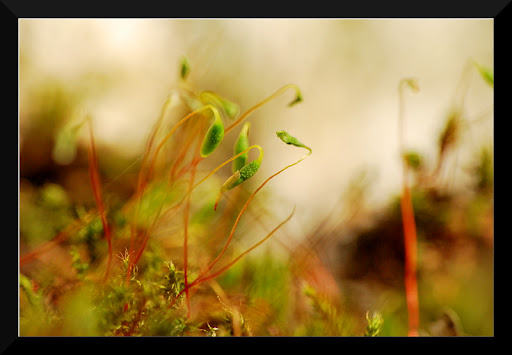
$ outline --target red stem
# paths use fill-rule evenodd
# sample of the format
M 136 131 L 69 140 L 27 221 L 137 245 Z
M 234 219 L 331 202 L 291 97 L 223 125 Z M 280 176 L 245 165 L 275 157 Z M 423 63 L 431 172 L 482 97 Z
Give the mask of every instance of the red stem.
M 185 289 L 179 293 L 169 306 L 169 308 L 173 306 L 177 299 L 185 292 L 188 294 L 190 288 L 210 279 L 216 277 L 225 271 L 246 254 L 262 243 L 267 239 L 278 229 L 291 218 L 295 210 L 295 208 L 291 215 L 263 239 L 247 250 L 233 261 L 213 274 L 204 277 L 213 267 L 224 253 L 228 246 L 234 234 L 235 230 L 242 215 L 246 210 L 249 204 L 257 193 L 273 178 L 289 168 L 299 163 L 312 153 L 310 152 L 299 160 L 283 168 L 269 177 L 252 193 L 239 213 L 224 247 L 217 257 L 214 260 L 189 286 L 186 280 L 185 283 Z
M 194 159 L 196 163 L 192 166 L 188 190 L 187 198 L 184 215 L 184 278 L 186 295 L 187 309 L 187 319 L 190 319 L 191 313 L 190 300 L 188 280 L 188 229 L 190 209 L 191 193 L 190 193 L 193 187 L 198 164 L 200 160 Z M 194 157 L 198 155 L 202 142 L 199 140 L 195 150 Z
M 411 336 L 418 336 L 419 320 L 419 304 L 418 299 L 417 274 L 417 241 L 416 228 L 414 216 L 414 212 L 410 192 L 408 186 L 404 186 L 403 193 L 401 200 L 401 208 L 403 224 L 405 255 L 404 276 L 409 328 L 408 335 Z
M 38 247 L 34 250 L 20 257 L 20 267 L 40 255 L 46 252 L 55 246 L 61 243 L 73 234 L 77 232 L 82 228 L 92 221 L 93 216 L 89 215 L 84 220 L 78 219 L 74 221 L 64 230 L 57 234 L 54 238 Z
M 417 238 L 414 211 L 408 180 L 408 167 L 405 159 L 404 138 L 404 109 L 403 90 L 408 81 L 402 80 L 399 85 L 399 146 L 400 150 L 403 174 L 402 179 L 401 211 L 404 235 L 404 250 L 405 254 L 404 269 L 404 283 L 408 316 L 408 336 L 418 336 L 419 320 L 419 308 L 417 278 Z
M 100 215 L 101 221 L 103 226 L 104 234 L 108 244 L 108 257 L 107 266 L 104 278 L 104 283 L 107 279 L 109 274 L 112 257 L 112 250 L 111 233 L 110 228 L 107 221 L 106 216 L 101 189 L 101 182 L 99 176 L 99 172 L 93 132 L 92 126 L 92 122 L 89 118 L 90 130 L 90 145 L 88 153 L 89 165 L 89 172 L 91 183 L 92 188 L 97 207 Z

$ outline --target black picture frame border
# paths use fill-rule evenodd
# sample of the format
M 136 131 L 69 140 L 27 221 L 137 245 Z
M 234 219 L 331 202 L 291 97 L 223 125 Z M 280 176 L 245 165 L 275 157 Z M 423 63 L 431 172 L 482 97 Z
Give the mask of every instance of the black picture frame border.
M 481 18 L 494 19 L 494 55 L 495 89 L 495 112 L 505 108 L 506 87 L 510 77 L 510 65 L 506 53 L 510 40 L 510 28 L 511 0 L 447 1 L 434 0 L 419 2 L 401 0 L 387 1 L 370 1 L 332 2 L 328 5 L 315 2 L 314 9 L 301 7 L 297 2 L 294 9 L 280 14 L 278 9 L 270 8 L 259 2 L 257 11 L 251 6 L 250 16 L 237 14 L 226 17 L 226 9 L 219 5 L 215 11 L 208 7 L 201 9 L 196 6 L 192 9 L 185 3 L 178 6 L 172 2 L 160 2 L 148 1 L 142 3 L 96 1 L 78 2 L 66 1 L 0 0 L 0 23 L 3 52 L 4 74 L 1 82 L 4 87 L 4 122 L 13 122 L 12 116 L 18 115 L 18 94 L 13 89 L 14 82 L 18 88 L 18 73 L 11 68 L 18 67 L 19 19 L 29 18 L 215 18 L 215 12 L 223 18 L 365 18 L 369 19 L 386 18 Z M 3 304 L 0 337 L 0 354 L 29 353 L 30 349 L 36 351 L 71 352 L 75 349 L 89 352 L 101 350 L 111 346 L 117 351 L 128 350 L 132 352 L 147 351 L 155 346 L 168 347 L 170 339 L 155 337 L 142 338 L 18 337 L 18 251 L 18 241 L 11 235 L 4 235 L 4 255 L 0 260 L 0 269 L 3 281 L 2 294 Z M 206 346 L 206 350 L 212 350 L 211 345 L 214 340 L 216 344 L 241 349 L 237 346 L 258 345 L 263 349 L 282 345 L 306 350 L 306 346 L 316 350 L 321 346 L 343 346 L 348 344 L 367 349 L 367 345 L 377 345 L 380 349 L 383 345 L 398 346 L 415 346 L 431 344 L 437 347 L 452 346 L 460 350 L 463 345 L 471 346 L 476 351 L 480 345 L 482 350 L 489 351 L 489 346 L 496 345 L 496 336 L 489 337 L 439 338 L 383 338 L 361 338 L 357 337 L 339 338 L 316 337 L 306 338 L 285 337 L 273 338 L 172 338 L 173 344 L 193 347 Z M 11 152 L 11 139 L 3 139 L 4 152 Z M 494 141 L 494 160 L 498 140 Z M 19 147 L 18 143 L 18 179 L 19 183 Z M 280 352 L 288 348 L 275 348 Z M 494 124 L 494 133 L 499 132 Z M 19 219 L 19 207 L 16 213 Z

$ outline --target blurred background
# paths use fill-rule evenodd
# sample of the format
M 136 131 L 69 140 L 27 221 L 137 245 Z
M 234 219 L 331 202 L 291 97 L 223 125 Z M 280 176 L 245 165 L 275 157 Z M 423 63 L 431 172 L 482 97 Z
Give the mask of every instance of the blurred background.
M 471 59 L 493 70 L 493 19 L 20 19 L 19 24 L 19 147 L 21 180 L 36 184 L 58 180 L 60 172 L 75 161 L 74 152 L 55 152 L 58 130 L 70 119 L 90 112 L 100 153 L 117 157 L 116 174 L 128 168 L 139 158 L 165 99 L 178 86 L 180 57 L 188 56 L 191 66 L 190 80 L 196 88 L 215 92 L 239 104 L 242 113 L 289 82 L 299 86 L 305 101 L 289 109 L 292 91 L 272 101 L 251 115 L 251 142 L 265 148 L 265 158 L 252 188 L 269 176 L 302 156 L 302 150 L 281 144 L 274 132 L 285 130 L 313 149 L 313 154 L 272 181 L 262 191 L 268 226 L 276 225 L 296 207 L 294 218 L 286 225 L 286 233 L 299 242 L 306 240 L 316 247 L 325 266 L 331 271 L 347 299 L 358 300 L 362 309 L 384 309 L 385 334 L 405 334 L 405 318 L 392 318 L 404 303 L 389 295 L 401 292 L 402 235 L 397 203 L 402 181 L 398 131 L 399 103 L 398 83 L 404 78 L 417 78 L 420 93 L 404 92 L 404 146 L 419 158 L 413 181 L 418 190 L 414 201 L 418 220 L 420 251 L 420 304 L 424 328 L 434 335 L 448 319 L 471 335 L 493 335 L 493 204 L 492 181 L 493 121 L 493 92 L 471 64 Z M 456 137 L 451 140 L 449 154 L 440 154 L 443 133 L 454 110 L 461 115 Z M 237 133 L 225 137 L 233 143 Z M 442 168 L 430 179 L 439 164 Z M 66 179 L 79 179 L 68 173 Z M 231 142 L 225 152 L 231 151 Z

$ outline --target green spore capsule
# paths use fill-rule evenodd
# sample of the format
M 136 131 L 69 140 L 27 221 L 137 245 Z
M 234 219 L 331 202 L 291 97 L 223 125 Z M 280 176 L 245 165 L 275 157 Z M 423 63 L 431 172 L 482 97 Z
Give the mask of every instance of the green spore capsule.
M 181 59 L 180 66 L 180 76 L 182 80 L 186 80 L 189 75 L 191 70 L 190 65 L 190 63 L 187 57 L 185 56 L 184 55 Z
M 200 153 L 203 158 L 213 153 L 223 139 L 224 135 L 224 127 L 221 119 L 219 113 L 215 107 L 211 105 L 209 105 L 213 112 L 215 116 L 215 120 L 206 133 L 206 134 L 201 147 Z
M 295 105 L 301 102 L 303 102 L 303 98 L 302 93 L 298 90 L 300 89 L 296 88 L 296 97 L 293 101 L 288 104 L 290 107 Z
M 288 133 L 285 131 L 279 131 L 275 133 L 284 143 L 298 147 L 301 147 L 307 149 L 311 152 L 311 148 L 308 147 L 302 143 L 296 138 L 292 136 Z
M 234 188 L 250 178 L 255 175 L 259 168 L 261 164 L 263 156 L 263 149 L 259 146 L 254 146 L 259 149 L 260 153 L 257 159 L 248 164 L 244 166 L 240 169 L 234 172 L 232 176 L 226 180 L 226 181 L 222 186 L 219 192 L 214 208 L 216 210 L 219 201 L 223 193 Z
M 249 137 L 250 123 L 246 122 L 243 127 L 235 144 L 233 149 L 234 155 L 236 155 L 248 149 L 249 147 Z M 232 171 L 233 173 L 240 169 L 247 164 L 248 158 L 248 152 L 243 154 L 234 160 L 232 166 Z
M 409 151 L 404 153 L 403 156 L 404 161 L 407 165 L 413 169 L 417 170 L 421 167 L 422 163 L 422 158 L 418 153 L 413 151 Z
M 261 160 L 258 159 L 246 165 L 239 170 L 240 174 L 240 178 L 230 187 L 233 188 L 255 175 L 259 168 L 261 164 Z
M 204 91 L 199 94 L 200 100 L 205 104 L 212 103 L 217 105 L 222 108 L 222 109 L 226 114 L 228 118 L 232 119 L 238 115 L 239 111 L 239 105 L 227 99 L 222 97 L 215 93 L 211 91 Z
M 473 61 L 473 63 L 476 68 L 479 72 L 479 73 L 486 83 L 491 87 L 493 87 L 494 83 L 494 78 L 493 74 L 490 69 L 486 67 L 481 65 L 475 61 Z
M 409 87 L 412 91 L 414 93 L 418 93 L 420 90 L 418 83 L 418 80 L 414 78 L 408 78 L 403 80 L 403 83 Z
M 231 189 L 235 187 L 236 186 L 235 183 L 239 184 L 238 183 L 239 178 L 240 180 L 240 171 L 236 171 L 231 177 L 226 180 L 226 181 L 222 186 L 220 190 L 221 195 L 222 193 Z

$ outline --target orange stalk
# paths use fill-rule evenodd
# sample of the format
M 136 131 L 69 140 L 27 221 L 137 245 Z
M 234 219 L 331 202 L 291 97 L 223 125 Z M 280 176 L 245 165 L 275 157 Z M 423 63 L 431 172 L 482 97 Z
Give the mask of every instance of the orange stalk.
M 137 263 L 146 247 L 149 238 L 152 231 L 156 225 L 161 214 L 162 209 L 163 207 L 163 203 L 159 208 L 149 228 L 146 232 L 143 240 L 141 246 L 138 251 L 135 255 L 135 257 L 130 259 L 126 277 L 126 282 L 128 283 L 130 279 L 131 272 L 133 268 L 133 266 Z M 132 238 L 132 241 L 130 251 L 130 255 L 135 252 L 135 238 Z M 186 145 L 187 149 L 190 145 L 192 140 L 198 136 L 193 134 L 191 134 L 192 139 L 188 139 Z M 164 215 L 172 210 L 177 209 L 183 200 L 172 208 L 164 213 Z M 132 231 L 134 228 L 132 225 Z
M 160 113 L 159 117 L 156 122 L 151 133 L 151 135 L 147 141 L 143 155 L 140 169 L 137 182 L 137 186 L 135 196 L 136 201 L 140 201 L 144 189 L 146 184 L 147 177 L 147 173 L 144 174 L 148 168 L 148 160 L 153 147 L 156 136 L 157 133 L 165 116 L 165 114 L 171 102 L 171 98 L 169 96 L 163 106 Z M 135 234 L 136 234 L 134 225 L 132 224 L 131 232 L 130 251 L 130 255 L 134 252 Z M 134 220 L 138 213 L 138 205 L 136 205 L 135 214 Z M 130 272 L 131 264 L 128 269 L 128 275 Z
M 403 172 L 402 183 L 402 194 L 400 202 L 404 236 L 405 261 L 404 266 L 404 282 L 407 308 L 408 312 L 408 336 L 418 336 L 419 320 L 419 308 L 417 278 L 417 238 L 413 204 L 412 203 L 411 194 L 408 182 L 408 167 L 405 158 L 405 154 L 403 138 L 404 123 L 403 116 L 404 112 L 403 93 L 404 85 L 408 85 L 415 93 L 419 90 L 416 83 L 413 79 L 403 79 L 399 85 L 399 105 L 399 146 L 401 155 Z
M 408 318 L 409 327 L 408 336 L 418 336 L 419 320 L 419 304 L 418 299 L 417 274 L 417 240 L 413 206 L 410 193 L 408 186 L 404 186 L 403 193 L 401 200 L 401 209 L 404 234 L 405 256 L 405 268 L 404 275 L 406 298 L 409 320 Z
M 300 94 L 299 95 L 299 90 L 297 86 L 293 84 L 288 84 L 275 91 L 274 93 L 263 100 L 250 108 L 239 117 L 238 119 L 225 129 L 224 133 L 226 134 L 238 125 L 251 114 L 256 110 L 277 97 L 282 94 L 286 91 L 290 89 L 294 89 L 298 95 L 294 102 L 290 103 L 289 106 L 293 105 L 295 103 L 299 102 L 298 98 Z M 182 168 L 178 174 L 178 178 L 184 174 L 189 171 L 192 166 L 197 164 L 205 158 L 198 156 L 197 161 L 193 161 L 192 163 L 187 166 Z
M 153 153 L 152 158 L 149 162 L 146 169 L 146 164 L 143 164 L 139 173 L 137 189 L 135 197 L 137 202 L 133 219 L 135 221 L 138 214 L 139 203 L 140 203 L 145 188 L 151 176 L 155 166 L 158 155 L 167 140 L 173 135 L 175 131 L 191 117 L 207 109 L 211 109 L 211 105 L 207 105 L 192 112 L 187 115 L 177 123 L 174 126 L 160 142 L 155 149 Z M 165 105 L 161 115 L 161 116 L 151 138 L 151 143 L 147 145 L 144 157 L 144 162 L 146 162 L 149 157 L 150 149 L 152 145 L 153 139 L 160 124 L 160 121 L 165 111 Z M 131 229 L 130 255 L 134 252 L 135 244 L 135 238 L 136 232 L 135 223 L 133 221 Z M 128 283 L 132 268 L 133 268 L 133 262 L 130 262 L 127 272 L 126 282 Z
M 197 163 L 193 165 L 191 171 L 188 190 L 186 203 L 184 215 L 184 278 L 186 295 L 187 309 L 187 318 L 190 319 L 190 314 L 191 310 L 190 303 L 190 299 L 188 281 L 188 229 L 190 209 L 191 191 L 194 186 L 195 175 L 197 170 L 197 164 L 199 162 L 197 159 Z M 198 141 L 194 155 L 197 156 L 199 152 L 202 142 Z
M 278 96 L 287 90 L 292 88 L 298 91 L 298 89 L 296 85 L 292 84 L 289 84 L 284 86 L 279 89 L 274 93 L 257 104 L 252 107 L 243 114 L 233 123 L 225 129 L 225 133 L 229 132 L 231 130 L 239 124 L 246 118 L 254 111 L 264 105 Z
M 88 152 L 89 172 L 91 183 L 91 185 L 97 207 L 101 220 L 103 226 L 104 234 L 108 244 L 108 257 L 107 266 L 104 278 L 106 282 L 109 274 L 112 257 L 112 251 L 111 232 L 107 220 L 103 200 L 101 188 L 101 183 L 99 175 L 98 163 L 97 159 L 92 124 L 92 120 L 88 117 L 90 129 L 90 144 Z
M 279 229 L 286 223 L 291 219 L 295 211 L 295 206 L 291 214 L 277 226 L 266 236 L 249 248 L 242 253 L 236 258 L 226 265 L 214 273 L 197 279 L 189 285 L 189 288 L 218 276 L 224 272 L 232 266 L 244 256 L 254 249 L 259 246 L 263 243 L 269 238 Z
M 222 250 L 219 254 L 201 274 L 189 285 L 186 283 L 184 290 L 179 293 L 169 306 L 170 308 L 184 291 L 188 293 L 188 291 L 191 287 L 196 286 L 205 281 L 213 278 L 224 272 L 242 257 L 265 241 L 278 229 L 291 218 L 295 210 L 295 208 L 291 215 L 263 239 L 247 250 L 233 261 L 213 274 L 205 276 L 214 266 L 225 252 L 231 241 L 237 226 L 242 215 L 246 210 L 249 204 L 258 192 L 273 178 L 289 168 L 299 163 L 307 157 L 311 152 L 297 161 L 283 168 L 266 179 L 251 195 L 243 206 L 236 219 L 226 242 Z
M 82 228 L 92 221 L 96 215 L 89 215 L 84 219 L 78 219 L 69 224 L 64 230 L 57 234 L 54 238 L 38 247 L 32 251 L 27 253 L 20 257 L 20 266 L 24 265 L 40 255 L 46 252 L 55 246 L 65 241 L 68 237 L 77 232 Z
M 207 272 L 207 271 L 204 272 L 191 283 L 186 286 L 184 290 L 179 293 L 170 304 L 168 308 L 172 307 L 176 301 L 184 292 L 188 293 L 191 288 L 200 284 L 204 282 L 212 279 L 218 276 L 227 270 L 247 254 L 254 249 L 259 246 L 272 236 L 275 232 L 291 219 L 295 211 L 295 206 L 292 213 L 269 233 L 263 238 L 252 246 L 243 252 L 236 258 L 212 274 L 204 276 Z
M 137 198 L 141 195 L 144 189 L 148 179 L 149 175 L 149 170 L 151 170 L 151 166 L 152 165 L 148 166 L 148 160 L 153 147 L 156 135 L 161 125 L 167 111 L 167 110 L 171 103 L 171 99 L 172 98 L 168 97 L 164 104 L 162 108 L 158 119 L 157 120 L 146 145 L 145 148 L 142 161 L 137 183 Z
M 199 138 L 199 129 L 196 129 L 197 133 L 191 134 L 189 136 L 185 142 L 181 147 L 180 151 L 173 164 L 171 170 L 169 180 L 172 185 L 177 178 L 177 171 L 180 166 L 183 162 L 193 140 Z
M 219 165 L 208 174 L 204 177 L 191 188 L 187 192 L 179 202 L 175 205 L 171 207 L 163 213 L 162 217 L 164 217 L 171 212 L 176 211 L 187 198 L 190 193 L 198 186 L 209 178 L 213 175 L 219 170 L 226 165 L 240 156 L 248 152 L 252 149 L 256 147 L 256 145 L 254 145 L 230 158 Z M 196 158 L 191 161 L 190 166 L 197 166 L 202 159 L 200 156 Z

